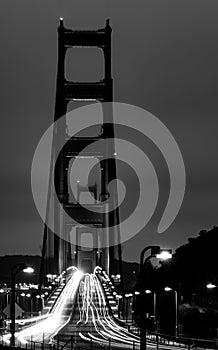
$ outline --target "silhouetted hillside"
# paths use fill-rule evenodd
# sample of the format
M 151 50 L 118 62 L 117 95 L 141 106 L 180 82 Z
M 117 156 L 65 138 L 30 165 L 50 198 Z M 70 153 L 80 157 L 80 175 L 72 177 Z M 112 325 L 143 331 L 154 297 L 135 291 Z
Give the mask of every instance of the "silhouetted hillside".
M 138 275 L 139 271 L 139 264 L 137 263 L 127 262 L 123 261 L 122 265 L 123 271 L 123 279 L 125 292 L 128 292 L 134 288 L 137 282 Z M 115 270 L 119 270 L 119 262 L 116 260 L 114 260 L 114 268 Z
M 185 335 L 193 337 L 217 337 L 218 321 L 218 288 L 207 289 L 207 283 L 211 282 L 218 287 L 218 255 L 217 251 L 218 243 L 218 227 L 214 227 L 210 230 L 201 230 L 196 238 L 189 238 L 187 243 L 178 248 L 174 254 L 172 259 L 166 262 L 163 262 L 159 268 L 152 267 L 152 264 L 147 265 L 143 272 L 146 280 L 143 289 L 150 289 L 156 292 L 156 298 L 157 316 L 160 332 L 168 334 L 174 334 L 175 330 L 175 296 L 178 295 L 178 318 L 179 328 Z M 146 296 L 147 304 L 147 312 L 153 314 L 153 293 Z M 165 286 L 167 286 L 177 291 L 164 291 Z M 135 286 L 135 290 L 139 289 L 139 284 Z
M 196 238 L 189 238 L 188 243 L 178 248 L 173 256 L 173 259 L 167 263 L 163 263 L 161 268 L 158 271 L 158 278 L 162 285 L 166 284 L 170 284 L 174 287 L 180 288 L 183 293 L 190 296 L 194 293 L 203 293 L 208 292 L 206 289 L 206 283 L 211 282 L 218 284 L 218 227 L 214 227 L 210 231 L 202 230 Z

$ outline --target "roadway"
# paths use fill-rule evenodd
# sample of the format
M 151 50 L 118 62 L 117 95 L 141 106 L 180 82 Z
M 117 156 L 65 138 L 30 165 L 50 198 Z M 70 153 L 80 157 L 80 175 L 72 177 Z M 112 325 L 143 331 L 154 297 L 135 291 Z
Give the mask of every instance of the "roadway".
M 85 348 L 100 349 L 105 348 L 112 349 L 139 349 L 140 345 L 140 341 L 139 337 L 129 332 L 123 323 L 114 317 L 109 304 L 109 300 L 105 286 L 109 283 L 109 277 L 99 268 L 95 268 L 94 273 L 90 274 L 84 274 L 75 268 L 72 268 L 71 274 L 65 286 L 51 309 L 45 314 L 34 319 L 34 324 L 25 326 L 22 330 L 15 333 L 16 345 L 22 344 L 22 345 L 34 342 L 48 344 L 59 344 L 63 347 L 68 348 L 72 347 L 72 341 L 79 348 Z M 154 342 L 148 341 L 147 348 L 151 350 L 158 347 Z M 10 333 L 3 336 L 4 342 L 10 344 Z M 170 346 L 161 346 L 165 349 L 173 348 Z
M 129 333 L 125 327 L 120 326 L 111 313 L 109 309 L 104 290 L 100 281 L 96 274 L 86 274 L 80 284 L 77 296 L 77 313 L 75 313 L 71 322 L 60 332 L 59 339 L 61 339 L 61 335 L 66 335 L 66 334 L 74 336 L 75 342 L 80 346 L 82 346 L 84 342 L 87 342 L 96 348 L 108 347 L 129 349 L 135 347 L 135 348 L 139 347 L 139 338 L 133 334 Z
M 34 319 L 34 324 L 26 327 L 22 330 L 15 333 L 16 344 L 25 344 L 29 342 L 40 342 L 49 343 L 52 337 L 56 335 L 70 320 L 73 306 L 78 288 L 83 275 L 79 270 L 72 272 L 72 275 L 67 282 L 60 295 L 53 307 L 52 311 L 44 315 L 38 317 Z M 3 335 L 3 341 L 9 344 L 10 342 L 10 334 Z

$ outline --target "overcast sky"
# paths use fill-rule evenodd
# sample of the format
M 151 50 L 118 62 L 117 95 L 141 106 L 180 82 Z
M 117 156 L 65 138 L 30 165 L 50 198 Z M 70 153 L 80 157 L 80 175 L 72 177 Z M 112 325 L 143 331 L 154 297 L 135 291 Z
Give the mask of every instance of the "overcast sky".
M 186 242 L 188 237 L 197 235 L 199 231 L 217 224 L 218 174 L 217 154 L 218 146 L 217 130 L 218 124 L 217 116 L 218 72 L 218 2 L 214 0 L 142 0 L 138 1 L 123 0 L 107 2 L 102 0 L 66 0 L 62 1 L 52 0 L 8 0 L 1 4 L 0 21 L 0 41 L 1 45 L 0 64 L 0 78 L 1 156 L 0 189 L 1 197 L 0 254 L 25 253 L 36 254 L 40 252 L 43 225 L 33 202 L 30 179 L 32 158 L 38 141 L 53 119 L 57 57 L 57 27 L 59 23 L 59 17 L 64 17 L 65 26 L 74 29 L 97 29 L 105 25 L 106 18 L 110 18 L 113 31 L 112 42 L 112 50 L 114 89 L 114 100 L 139 106 L 151 112 L 167 126 L 178 143 L 184 159 L 187 175 L 187 189 L 182 207 L 172 226 L 162 235 L 157 234 L 159 215 L 155 215 L 146 230 L 124 245 L 124 259 L 137 262 L 141 247 L 151 243 L 156 243 L 175 248 Z M 84 73 L 79 66 L 76 72 L 80 75 Z M 88 68 L 85 73 L 92 75 Z

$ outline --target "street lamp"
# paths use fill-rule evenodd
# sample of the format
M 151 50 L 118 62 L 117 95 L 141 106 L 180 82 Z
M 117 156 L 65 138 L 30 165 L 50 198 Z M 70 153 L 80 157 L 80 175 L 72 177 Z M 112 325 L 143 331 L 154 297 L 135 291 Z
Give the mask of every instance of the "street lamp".
M 133 322 L 137 323 L 137 319 L 138 313 L 137 314 L 138 307 L 138 303 L 137 296 L 141 295 L 140 294 L 140 292 L 139 291 L 135 291 L 133 294 L 132 310 L 132 322 L 135 323 Z
M 156 258 L 163 260 L 167 260 L 172 258 L 172 251 L 170 250 L 164 250 L 160 251 L 160 253 L 156 254 Z
M 125 294 L 125 299 L 126 297 L 125 301 L 126 305 L 125 303 L 126 308 L 126 312 L 125 310 L 126 316 L 126 323 L 128 323 L 129 319 L 129 311 L 128 313 L 129 307 L 129 298 L 132 298 L 133 296 L 133 294 L 131 293 L 127 294 Z
M 34 271 L 33 267 L 29 267 L 31 266 L 27 267 L 27 265 L 22 271 L 26 273 L 33 273 Z
M 156 292 L 152 291 L 148 289 L 146 289 L 145 292 L 146 294 L 150 294 L 153 293 L 153 302 L 154 318 L 154 330 L 156 334 L 157 332 L 157 301 Z
M 178 335 L 178 294 L 176 290 L 169 287 L 165 287 L 164 290 L 167 292 L 173 291 L 175 294 L 175 336 L 177 339 Z
M 15 346 L 15 278 L 17 274 L 21 271 L 23 271 L 27 273 L 31 273 L 35 270 L 31 267 L 25 266 L 27 265 L 23 263 L 19 263 L 15 265 L 14 265 L 11 270 L 11 297 L 10 310 L 11 324 L 10 328 L 11 334 L 11 346 Z
M 216 286 L 215 284 L 210 282 L 211 283 L 207 283 L 206 288 L 210 290 L 210 296 L 208 299 L 209 304 L 213 303 L 212 302 L 212 296 L 213 295 L 212 291 L 216 288 L 217 288 L 217 284 Z M 211 296 L 211 292 L 212 294 Z
M 118 310 L 118 317 L 120 320 L 120 314 L 122 302 L 122 297 L 123 299 L 122 295 L 116 295 L 117 302 L 118 306 L 117 304 Z
M 140 258 L 140 276 L 141 280 L 140 287 L 140 298 L 141 302 L 140 315 L 140 350 L 146 350 L 146 331 L 147 333 L 146 324 L 146 317 L 145 300 L 145 296 L 144 289 L 145 281 L 144 276 L 143 269 L 151 258 L 155 257 L 159 259 L 166 260 L 172 258 L 172 250 L 168 249 L 161 249 L 160 246 L 147 246 L 141 251 Z M 149 250 L 151 250 L 151 254 L 144 260 L 145 253 Z

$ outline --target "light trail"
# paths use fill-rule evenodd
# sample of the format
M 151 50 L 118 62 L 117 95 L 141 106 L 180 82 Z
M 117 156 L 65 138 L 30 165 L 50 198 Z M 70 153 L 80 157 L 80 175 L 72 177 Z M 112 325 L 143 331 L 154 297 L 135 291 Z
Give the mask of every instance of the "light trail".
M 121 348 L 129 348 L 130 344 L 132 347 L 134 343 L 135 347 L 139 347 L 140 341 L 139 337 L 130 333 L 122 326 L 118 325 L 110 314 L 107 306 L 107 302 L 104 293 L 103 288 L 98 278 L 95 274 L 87 274 L 81 284 L 78 292 L 79 296 L 77 299 L 80 313 L 80 318 L 77 324 L 82 328 L 82 324 L 86 325 L 89 324 L 91 328 L 93 325 L 96 335 L 92 334 L 89 332 L 79 331 L 79 335 L 82 340 L 90 341 L 98 343 L 107 343 L 107 345 L 110 340 L 115 346 L 121 346 Z
M 91 342 L 96 345 L 104 346 L 112 348 L 129 349 L 140 349 L 140 340 L 139 336 L 132 334 L 124 327 L 118 324 L 115 318 L 110 313 L 107 304 L 105 293 L 103 287 L 104 282 L 110 285 L 112 284 L 106 273 L 97 267 L 94 269 L 95 274 L 99 271 L 102 277 L 101 280 L 94 274 L 86 274 L 84 280 L 80 285 L 78 292 L 77 301 L 80 314 L 80 318 L 77 324 L 79 326 L 78 333 L 80 339 L 84 342 Z M 172 349 L 170 350 L 178 349 L 178 346 L 164 345 L 159 344 L 159 349 Z M 155 349 L 157 346 L 155 341 L 147 340 L 148 349 Z M 89 331 L 85 326 L 89 325 Z
M 31 341 L 38 342 L 52 343 L 54 338 L 60 331 L 64 334 L 64 327 L 70 323 L 73 327 L 72 307 L 76 302 L 78 306 L 79 319 L 76 325 L 75 335 L 79 335 L 79 342 L 90 342 L 100 347 L 107 347 L 125 349 L 133 349 L 138 350 L 140 347 L 140 338 L 129 332 L 125 327 L 120 325 L 116 319 L 111 313 L 108 306 L 109 299 L 107 300 L 109 292 L 103 289 L 112 284 L 107 274 L 101 268 L 96 267 L 93 274 L 84 274 L 73 267 L 67 268 L 67 273 L 72 273 L 68 278 L 67 282 L 52 309 L 48 314 L 43 315 L 44 319 L 39 320 L 35 318 L 38 322 L 33 325 L 27 327 L 20 331 L 15 333 L 16 342 L 25 344 Z M 157 346 L 155 341 L 148 340 L 147 343 L 149 349 L 151 350 Z M 176 349 L 179 347 L 167 345 L 162 346 L 160 344 L 158 348 L 171 349 Z M 3 335 L 3 341 L 10 344 L 10 334 Z M 111 291 L 111 297 L 114 298 L 112 292 Z
M 83 272 L 77 271 L 73 273 L 72 277 L 70 277 L 58 299 L 51 312 L 46 319 L 39 322 L 33 325 L 29 326 L 24 329 L 20 331 L 15 333 L 16 341 L 26 344 L 28 341 L 43 342 L 45 341 L 50 342 L 52 337 L 54 337 L 69 321 L 71 317 L 72 304 L 74 300 L 81 280 L 83 276 Z M 3 336 L 3 341 L 10 344 L 10 339 L 11 335 L 7 334 L 8 335 Z M 71 308 L 68 307 L 68 314 L 67 311 L 67 306 L 71 305 Z

